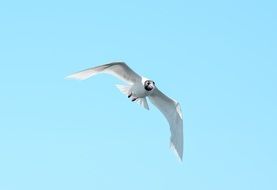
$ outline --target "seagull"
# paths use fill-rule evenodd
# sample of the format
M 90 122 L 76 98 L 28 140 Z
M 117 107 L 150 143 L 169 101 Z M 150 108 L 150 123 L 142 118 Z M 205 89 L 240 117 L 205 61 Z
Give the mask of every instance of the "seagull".
M 157 87 L 154 81 L 147 78 L 139 75 L 130 68 L 126 63 L 122 62 L 111 62 L 111 63 L 98 66 L 80 71 L 72 74 L 66 77 L 68 79 L 84 80 L 98 74 L 104 73 L 112 75 L 118 78 L 126 83 L 126 85 L 116 85 L 119 90 L 125 95 L 133 102 L 136 102 L 149 111 L 149 108 L 147 98 L 160 110 L 167 120 L 169 124 L 170 128 L 171 135 L 170 140 L 170 146 L 174 151 L 177 155 L 177 156 L 182 162 L 183 152 L 183 120 L 181 108 L 180 104 L 175 100 L 170 98 L 160 91 Z

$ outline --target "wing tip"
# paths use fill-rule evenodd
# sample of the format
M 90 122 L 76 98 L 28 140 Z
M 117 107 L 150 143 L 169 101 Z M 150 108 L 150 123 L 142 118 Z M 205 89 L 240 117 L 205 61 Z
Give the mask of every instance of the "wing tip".
M 170 145 L 170 147 L 173 151 L 180 162 L 184 161 L 183 160 L 183 153 L 179 152 L 174 144 L 171 142 Z
M 84 78 L 76 76 L 73 74 L 74 75 L 70 75 L 63 78 L 66 80 L 84 80 L 87 78 Z

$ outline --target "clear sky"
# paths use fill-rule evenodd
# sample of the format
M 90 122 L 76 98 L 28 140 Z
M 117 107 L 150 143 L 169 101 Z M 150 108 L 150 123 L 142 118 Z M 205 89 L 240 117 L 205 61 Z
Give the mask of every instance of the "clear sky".
M 275 0 L 255 1 L 230 0 L 226 1 L 213 0 L 179 1 L 81 1 L 25 1 L 0 1 L 0 63 L 1 67 L 0 120 L 0 190 L 74 190 L 78 189 L 159 190 L 179 189 L 190 190 L 244 190 L 277 189 L 277 142 L 276 138 L 277 128 L 277 21 L 277 4 Z M 73 72 L 117 60 L 123 60 L 138 73 L 154 80 L 159 88 L 171 97 L 179 101 L 182 107 L 184 118 L 184 160 L 181 164 L 169 148 L 169 127 L 161 113 L 152 104 L 149 112 L 131 102 L 114 87 L 121 81 L 110 76 L 100 75 L 85 81 L 68 81 L 63 78 Z

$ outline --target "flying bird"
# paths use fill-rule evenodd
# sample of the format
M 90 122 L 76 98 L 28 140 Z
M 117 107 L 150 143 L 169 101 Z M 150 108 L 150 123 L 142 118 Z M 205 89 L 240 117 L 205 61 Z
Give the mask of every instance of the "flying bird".
M 78 72 L 74 73 L 65 78 L 69 79 L 84 80 L 89 78 L 95 75 L 103 73 L 110 74 L 120 79 L 128 84 L 125 85 L 116 85 L 120 91 L 134 102 L 136 102 L 149 111 L 149 108 L 147 98 L 159 109 L 166 118 L 170 126 L 171 137 L 170 138 L 170 145 L 177 154 L 178 158 L 182 161 L 183 153 L 183 119 L 180 104 L 175 100 L 170 98 L 160 91 L 157 87 L 154 81 L 139 75 L 130 68 L 126 63 L 122 62 L 111 62 L 113 63 L 106 64 L 91 68 Z

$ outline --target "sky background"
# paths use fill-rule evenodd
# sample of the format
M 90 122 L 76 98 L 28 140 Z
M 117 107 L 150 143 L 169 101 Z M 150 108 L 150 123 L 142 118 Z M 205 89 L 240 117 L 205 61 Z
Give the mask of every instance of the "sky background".
M 275 0 L 256 1 L 248 0 L 206 1 L 202 0 L 190 1 L 89 1 L 11 1 L 0 1 L 0 63 L 1 69 L 0 82 L 0 190 L 77 190 L 105 189 L 134 190 L 150 189 L 165 190 L 171 189 L 204 190 L 264 189 L 269 190 L 277 189 L 277 142 L 276 137 L 277 129 L 277 53 L 277 4 Z M 169 127 L 161 113 L 152 104 L 149 112 L 131 102 L 114 87 L 122 82 L 110 76 L 100 75 L 85 81 L 68 81 L 63 78 L 73 72 L 117 60 L 123 60 L 138 73 L 154 80 L 159 88 L 167 94 L 180 102 L 184 117 L 184 159 L 181 164 L 169 148 Z

